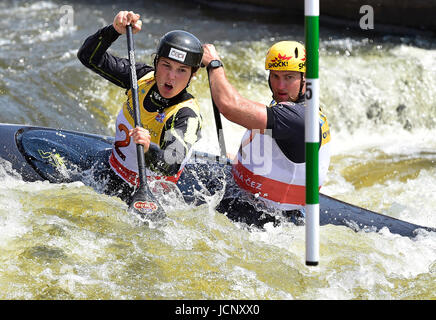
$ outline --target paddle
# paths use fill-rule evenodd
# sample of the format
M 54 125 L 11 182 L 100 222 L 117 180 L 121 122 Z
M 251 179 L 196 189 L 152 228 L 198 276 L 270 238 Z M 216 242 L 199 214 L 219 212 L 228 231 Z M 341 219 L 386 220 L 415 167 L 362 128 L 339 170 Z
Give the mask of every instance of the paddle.
M 214 117 L 216 126 L 217 136 L 222 157 L 227 158 L 227 155 L 225 143 L 224 136 L 220 114 L 220 113 L 213 99 L 211 85 L 210 87 L 210 82 L 209 71 L 207 71 L 208 75 L 209 84 L 214 114 Z
M 144 146 L 140 144 L 137 144 L 137 160 L 138 164 L 139 186 L 133 196 L 129 209 L 146 219 L 153 221 L 159 220 L 165 217 L 165 212 L 148 187 L 145 166 Z M 135 127 L 141 127 L 140 118 L 140 114 L 137 80 L 135 63 L 134 46 L 132 26 L 128 25 L 126 29 L 128 53 L 130 66 L 130 80 L 134 113 Z

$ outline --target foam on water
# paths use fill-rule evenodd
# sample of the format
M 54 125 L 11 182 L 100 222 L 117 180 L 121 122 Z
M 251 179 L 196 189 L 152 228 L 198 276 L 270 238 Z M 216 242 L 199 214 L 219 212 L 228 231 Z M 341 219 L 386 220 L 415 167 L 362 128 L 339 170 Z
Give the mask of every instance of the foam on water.
M 137 219 L 126 214 L 126 206 L 119 200 L 101 195 L 80 183 L 55 185 L 44 182 L 26 183 L 15 177 L 5 177 L 10 183 L 2 186 L 5 196 L 1 201 L 3 226 L 1 259 L 9 262 L 3 264 L 0 282 L 4 298 L 32 299 L 45 298 L 89 299 L 95 298 L 131 299 L 136 298 L 277 299 L 349 299 L 356 298 L 381 299 L 414 298 L 417 294 L 410 283 L 420 283 L 422 275 L 429 272 L 436 260 L 435 234 L 422 233 L 414 240 L 391 234 L 386 229 L 379 233 L 355 232 L 345 227 L 329 226 L 321 227 L 320 267 L 308 268 L 304 267 L 304 227 L 287 224 L 276 227 L 267 224 L 265 231 L 251 230 L 230 221 L 207 205 L 196 208 L 182 207 L 170 211 L 168 221 L 158 228 L 148 228 Z M 400 292 L 396 290 L 399 281 L 409 283 L 409 290 Z M 32 270 L 29 274 L 20 270 Z
M 412 132 L 390 126 L 385 126 L 371 132 L 362 128 L 351 134 L 346 132 L 332 133 L 332 151 L 333 155 L 327 182 L 323 188 L 322 192 L 349 202 L 402 219 L 426 226 L 436 226 L 436 217 L 433 213 L 436 205 L 435 192 L 436 178 L 436 144 L 431 137 L 435 134 L 434 129 L 419 129 Z M 363 180 L 356 180 L 355 176 L 361 176 Z M 345 175 L 348 170 L 354 177 Z

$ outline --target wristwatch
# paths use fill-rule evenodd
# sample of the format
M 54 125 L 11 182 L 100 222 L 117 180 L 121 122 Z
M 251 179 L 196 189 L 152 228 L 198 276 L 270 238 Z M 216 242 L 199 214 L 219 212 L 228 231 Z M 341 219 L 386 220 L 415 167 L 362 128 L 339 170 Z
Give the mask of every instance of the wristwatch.
M 219 60 L 212 60 L 208 65 L 206 68 L 208 72 L 211 69 L 215 69 L 221 67 L 223 67 L 223 63 Z

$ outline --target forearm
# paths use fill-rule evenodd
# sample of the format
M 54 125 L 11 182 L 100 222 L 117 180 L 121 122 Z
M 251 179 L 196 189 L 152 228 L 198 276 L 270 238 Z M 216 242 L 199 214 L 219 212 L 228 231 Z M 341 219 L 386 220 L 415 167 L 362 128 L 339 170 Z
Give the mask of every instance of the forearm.
M 82 64 L 91 70 L 113 83 L 123 88 L 129 88 L 129 83 L 128 66 L 128 61 L 111 55 L 107 51 L 114 41 L 116 41 L 120 35 L 113 27 L 111 24 L 99 30 L 94 34 L 87 38 L 79 50 L 77 55 Z
M 209 81 L 211 92 L 212 98 L 221 113 L 228 119 L 232 121 L 236 112 L 236 107 L 241 98 L 240 95 L 235 88 L 231 85 L 226 76 L 223 68 L 219 68 L 215 69 L 208 70 L 209 77 Z
M 117 40 L 120 35 L 113 27 L 111 24 L 100 29 L 94 34 L 88 37 L 84 42 L 80 48 L 77 55 L 79 59 L 83 64 L 87 66 L 91 64 L 98 64 L 102 59 L 104 54 L 111 45 Z
M 239 93 L 230 83 L 227 79 L 225 73 L 224 68 L 218 68 L 209 70 L 209 75 L 212 97 L 218 109 L 228 120 L 238 124 L 248 129 L 266 129 L 266 106 L 262 104 L 250 100 L 243 97 Z
M 91 36 L 87 38 L 78 52 L 78 58 L 84 65 L 90 69 L 116 85 L 126 89 L 130 89 L 130 77 L 129 73 L 130 69 L 130 65 L 128 59 L 114 56 L 107 52 L 107 51 L 110 46 L 120 35 L 111 24 L 101 29 Z M 135 63 L 137 78 L 140 79 L 146 74 L 153 70 L 153 68 L 143 63 Z

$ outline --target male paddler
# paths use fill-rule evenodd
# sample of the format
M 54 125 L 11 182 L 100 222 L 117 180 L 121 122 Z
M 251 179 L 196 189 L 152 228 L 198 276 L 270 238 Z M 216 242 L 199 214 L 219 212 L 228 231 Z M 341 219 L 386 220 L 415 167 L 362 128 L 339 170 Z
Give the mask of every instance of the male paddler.
M 294 41 L 281 41 L 273 45 L 266 54 L 265 69 L 269 71 L 268 83 L 271 90 L 273 99 L 269 106 L 243 97 L 227 80 L 224 66 L 214 46 L 210 44 L 205 44 L 202 62 L 208 68 L 212 98 L 221 113 L 229 120 L 246 128 L 232 171 L 232 181 L 228 183 L 224 197 L 216 210 L 226 213 L 230 218 L 250 224 L 261 224 L 275 219 L 266 212 L 283 212 L 300 215 L 305 203 L 305 84 L 306 54 L 304 45 Z M 319 187 L 326 178 L 330 159 L 330 132 L 326 116 L 320 110 L 319 115 Z

